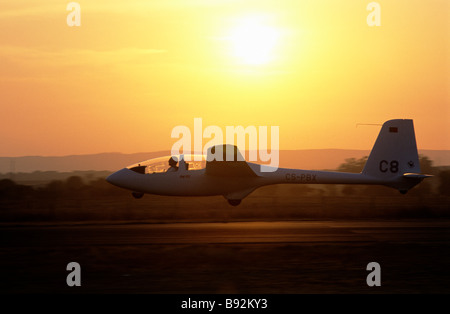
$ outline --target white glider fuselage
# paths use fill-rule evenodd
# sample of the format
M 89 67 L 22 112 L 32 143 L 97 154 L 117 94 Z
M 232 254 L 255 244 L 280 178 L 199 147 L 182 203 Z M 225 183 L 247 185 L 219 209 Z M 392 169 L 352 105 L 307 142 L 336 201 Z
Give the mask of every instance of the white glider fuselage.
M 420 168 L 412 120 L 404 120 L 398 119 L 385 122 L 362 172 L 354 173 L 278 168 L 268 169 L 269 167 L 245 161 L 237 148 L 231 145 L 219 145 L 211 147 L 208 151 L 207 161 L 203 160 L 202 168 L 199 162 L 187 165 L 183 156 L 179 157 L 179 167 L 172 171 L 161 171 L 160 161 L 154 165 L 148 161 L 119 170 L 108 177 L 107 181 L 115 185 L 132 191 L 135 197 L 140 198 L 144 193 L 171 196 L 206 196 L 223 195 L 232 205 L 236 205 L 251 192 L 260 187 L 275 184 L 350 184 L 383 185 L 394 188 L 405 193 L 429 175 L 420 174 Z M 225 152 L 234 151 L 234 160 L 225 159 Z M 222 156 L 222 152 L 224 158 L 219 160 L 216 156 Z M 168 159 L 163 159 L 166 164 Z
M 397 184 L 406 180 L 401 176 L 394 177 L 389 180 L 371 177 L 360 173 L 352 173 L 325 171 L 303 170 L 299 169 L 279 168 L 273 172 L 260 172 L 260 164 L 246 163 L 259 175 L 250 177 L 233 177 L 211 176 L 205 174 L 206 169 L 158 173 L 143 175 L 127 168 L 122 169 L 108 177 L 108 181 L 120 187 L 138 192 L 161 195 L 176 196 L 203 196 L 226 195 L 250 189 L 253 190 L 263 186 L 277 184 L 350 184 L 389 185 L 389 183 Z

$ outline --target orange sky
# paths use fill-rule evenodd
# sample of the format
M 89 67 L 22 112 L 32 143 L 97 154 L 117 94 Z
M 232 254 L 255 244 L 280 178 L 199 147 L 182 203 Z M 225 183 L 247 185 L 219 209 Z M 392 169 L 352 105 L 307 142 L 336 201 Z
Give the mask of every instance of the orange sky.
M 193 127 L 194 117 L 203 118 L 203 125 L 234 126 L 279 126 L 281 149 L 308 149 L 321 148 L 370 149 L 379 130 L 376 126 L 359 126 L 355 123 L 380 123 L 393 118 L 414 118 L 418 149 L 450 149 L 450 79 L 450 2 L 446 0 L 381 0 L 381 27 L 369 27 L 366 22 L 368 0 L 315 1 L 279 0 L 151 0 L 111 1 L 81 0 L 81 27 L 69 27 L 66 22 L 68 1 L 54 0 L 11 0 L 0 2 L 0 156 L 85 154 L 113 151 L 127 153 L 170 149 L 176 140 L 171 138 L 171 129 L 179 124 Z M 249 48 L 253 42 L 245 36 L 249 24 L 253 25 L 253 34 L 258 38 L 259 49 Z

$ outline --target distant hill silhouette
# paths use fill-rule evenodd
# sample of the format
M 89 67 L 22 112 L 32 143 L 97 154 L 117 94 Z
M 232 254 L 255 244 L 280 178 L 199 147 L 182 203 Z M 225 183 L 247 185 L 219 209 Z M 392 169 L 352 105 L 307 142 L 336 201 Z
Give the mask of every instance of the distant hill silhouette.
M 12 157 L 0 157 L 0 173 L 8 173 L 12 171 L 16 174 L 20 172 L 24 173 L 38 171 L 56 171 L 60 172 L 81 171 L 114 171 L 137 162 L 170 154 L 170 151 L 161 151 L 157 152 L 137 153 L 132 154 L 112 153 L 106 153 L 83 155 L 59 156 L 34 156 Z M 369 154 L 370 150 L 352 150 L 330 149 L 315 149 L 311 150 L 284 150 L 280 151 L 280 167 L 307 169 L 335 169 L 348 158 L 360 158 Z M 419 154 L 429 157 L 433 162 L 434 166 L 450 166 L 450 150 L 420 150 Z

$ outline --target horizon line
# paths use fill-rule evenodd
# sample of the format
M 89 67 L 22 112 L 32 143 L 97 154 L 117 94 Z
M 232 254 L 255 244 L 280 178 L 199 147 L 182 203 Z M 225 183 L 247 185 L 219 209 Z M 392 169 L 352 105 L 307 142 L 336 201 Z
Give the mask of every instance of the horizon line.
M 9 156 L 0 156 L 0 158 L 19 158 L 31 157 L 54 158 L 70 157 L 83 156 L 101 155 L 114 154 L 128 155 L 145 154 L 152 154 L 161 152 L 169 152 L 170 154 L 170 149 L 166 150 L 144 151 L 131 153 L 115 152 L 109 152 L 87 153 L 74 154 L 58 155 L 31 155 Z M 371 151 L 371 149 L 359 149 L 337 148 L 307 148 L 303 149 L 278 149 L 278 151 L 310 151 L 329 150 L 350 151 Z M 418 151 L 445 151 L 450 152 L 450 149 L 418 149 Z M 255 150 L 242 150 L 245 152 L 253 151 Z M 190 154 L 199 154 L 194 151 Z

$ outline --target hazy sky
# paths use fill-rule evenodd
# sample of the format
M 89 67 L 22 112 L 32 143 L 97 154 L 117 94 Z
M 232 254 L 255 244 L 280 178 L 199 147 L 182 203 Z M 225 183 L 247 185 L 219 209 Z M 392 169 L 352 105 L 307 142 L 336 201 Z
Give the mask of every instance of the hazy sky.
M 0 2 L 0 156 L 83 154 L 105 152 L 133 152 L 169 150 L 177 139 L 171 139 L 171 130 L 180 124 L 193 128 L 194 118 L 203 118 L 203 128 L 209 125 L 225 126 L 279 126 L 280 149 L 309 149 L 320 148 L 371 149 L 380 128 L 376 126 L 356 126 L 357 123 L 380 123 L 393 118 L 413 118 L 419 149 L 450 149 L 450 46 L 450 2 L 446 0 L 379 0 L 381 26 L 368 27 L 367 21 L 369 0 L 311 1 L 287 0 L 186 0 L 118 1 L 80 0 L 81 26 L 68 27 L 66 6 L 71 1 L 51 0 L 11 0 Z

